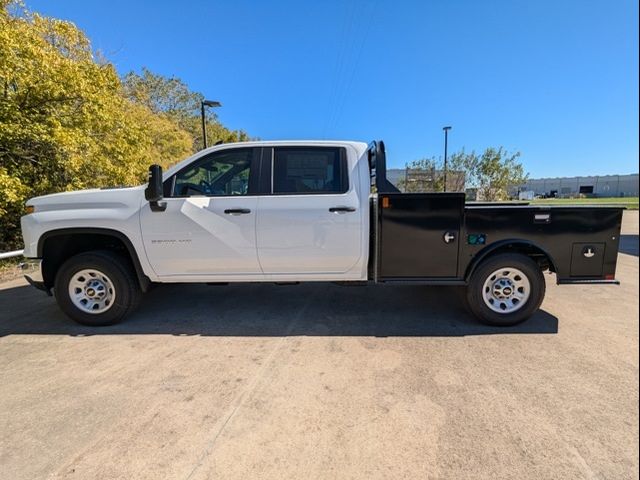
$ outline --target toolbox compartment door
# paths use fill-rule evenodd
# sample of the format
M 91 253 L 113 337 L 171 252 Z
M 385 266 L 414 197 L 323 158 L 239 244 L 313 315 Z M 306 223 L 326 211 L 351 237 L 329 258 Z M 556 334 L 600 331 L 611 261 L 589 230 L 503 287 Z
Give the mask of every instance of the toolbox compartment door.
M 378 276 L 381 280 L 408 279 L 454 278 L 457 274 L 461 224 L 464 210 L 465 195 L 461 193 L 419 193 L 415 194 L 386 193 L 379 195 L 378 203 L 379 213 L 379 249 Z
M 571 277 L 601 277 L 603 273 L 603 266 L 606 243 L 573 243 L 572 249 L 571 266 Z

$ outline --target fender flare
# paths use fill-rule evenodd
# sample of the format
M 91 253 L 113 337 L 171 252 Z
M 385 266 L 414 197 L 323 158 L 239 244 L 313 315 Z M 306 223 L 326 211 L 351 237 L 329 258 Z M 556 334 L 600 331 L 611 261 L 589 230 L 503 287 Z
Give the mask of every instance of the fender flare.
M 123 233 L 119 231 L 107 228 L 91 227 L 73 227 L 69 228 L 65 228 L 50 230 L 43 233 L 38 240 L 37 249 L 38 258 L 43 258 L 44 245 L 48 239 L 58 236 L 78 234 L 95 234 L 114 237 L 122 242 L 127 250 L 131 259 L 140 287 L 143 292 L 147 291 L 151 282 L 149 278 L 144 272 L 141 265 L 138 254 L 129 237 Z
M 509 246 L 523 246 L 537 250 L 542 254 L 546 256 L 550 263 L 553 271 L 557 273 L 557 268 L 555 260 L 548 252 L 548 251 L 537 244 L 529 240 L 518 238 L 500 240 L 487 246 L 476 254 L 467 267 L 464 276 L 464 278 L 467 282 L 478 266 L 487 258 L 499 250 Z

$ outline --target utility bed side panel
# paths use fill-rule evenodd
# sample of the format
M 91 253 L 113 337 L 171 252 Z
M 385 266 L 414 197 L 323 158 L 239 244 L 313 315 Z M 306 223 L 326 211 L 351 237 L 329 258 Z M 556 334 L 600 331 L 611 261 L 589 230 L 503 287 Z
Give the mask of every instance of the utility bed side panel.
M 623 209 L 618 207 L 546 206 L 486 204 L 464 204 L 464 194 L 450 193 L 384 193 L 378 195 L 377 208 L 377 277 L 377 281 L 464 281 L 476 263 L 493 250 L 511 245 L 526 245 L 546 253 L 550 258 L 560 283 L 591 281 L 613 281 L 615 274 Z
M 472 261 L 484 252 L 500 243 L 507 243 L 513 240 L 523 240 L 540 248 L 550 256 L 555 266 L 558 282 L 567 282 L 583 280 L 612 280 L 615 274 L 623 209 L 614 207 L 583 207 L 577 206 L 555 207 L 515 206 L 469 206 L 465 207 L 465 216 L 458 269 L 458 276 L 464 277 Z M 475 242 L 479 236 L 484 236 L 484 244 Z

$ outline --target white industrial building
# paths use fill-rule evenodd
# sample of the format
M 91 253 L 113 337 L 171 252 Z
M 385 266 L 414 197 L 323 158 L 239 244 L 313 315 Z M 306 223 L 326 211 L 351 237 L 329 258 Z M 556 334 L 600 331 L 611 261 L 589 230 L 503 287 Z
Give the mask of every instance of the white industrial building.
M 511 193 L 515 196 L 520 192 L 534 192 L 535 196 L 558 197 L 574 197 L 580 195 L 591 197 L 639 197 L 639 175 L 637 174 L 596 176 L 562 177 L 550 178 L 530 179 L 523 185 L 513 188 Z

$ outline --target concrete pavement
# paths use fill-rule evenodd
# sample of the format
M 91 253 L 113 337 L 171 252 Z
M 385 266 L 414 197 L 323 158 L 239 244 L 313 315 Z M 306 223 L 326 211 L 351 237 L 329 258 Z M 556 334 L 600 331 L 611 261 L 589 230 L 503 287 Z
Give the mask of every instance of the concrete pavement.
M 443 287 L 342 287 L 331 285 L 160 286 L 147 295 L 139 311 L 122 325 L 98 329 L 77 326 L 61 314 L 53 300 L 18 280 L 0 285 L 0 479 L 66 478 L 233 479 L 363 478 L 502 479 L 638 479 L 638 212 L 627 212 L 617 274 L 622 286 L 557 286 L 549 276 L 547 296 L 540 312 L 526 323 L 509 329 L 482 326 L 464 312 L 457 290 Z

